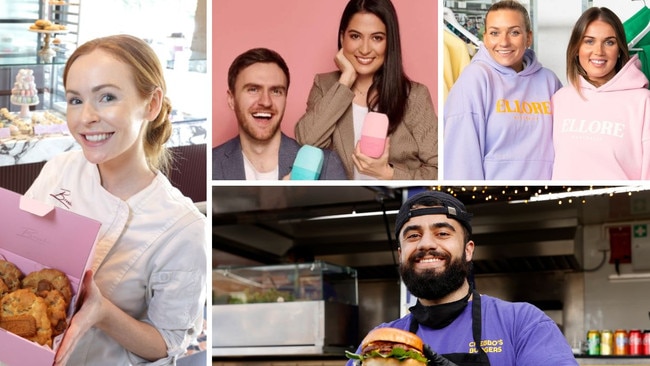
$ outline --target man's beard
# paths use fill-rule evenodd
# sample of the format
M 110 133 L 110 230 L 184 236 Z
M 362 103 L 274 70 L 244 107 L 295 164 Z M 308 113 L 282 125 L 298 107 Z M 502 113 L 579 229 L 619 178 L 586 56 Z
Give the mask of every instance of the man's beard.
M 466 254 L 463 252 L 462 258 L 453 260 L 446 254 L 431 251 L 429 252 L 417 252 L 410 256 L 407 261 L 399 263 L 399 271 L 401 278 L 409 292 L 418 298 L 429 300 L 435 300 L 440 299 L 460 288 L 468 277 L 470 267 L 470 263 L 466 261 Z M 447 263 L 447 268 L 441 273 L 436 273 L 435 270 L 428 269 L 420 273 L 416 272 L 414 265 L 417 259 L 423 257 L 428 254 L 443 257 Z
M 252 140 L 258 143 L 268 142 L 270 140 L 277 134 L 280 129 L 283 116 L 283 113 L 279 117 L 279 121 L 272 126 L 266 129 L 261 129 L 256 127 L 255 124 L 247 119 L 249 112 L 237 109 L 236 114 L 238 121 L 239 126 L 241 131 Z

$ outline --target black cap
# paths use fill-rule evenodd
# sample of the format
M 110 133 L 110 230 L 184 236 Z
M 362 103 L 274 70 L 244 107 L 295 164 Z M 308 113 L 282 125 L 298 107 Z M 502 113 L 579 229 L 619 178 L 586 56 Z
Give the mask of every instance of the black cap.
M 395 227 L 395 235 L 399 243 L 399 233 L 406 222 L 412 217 L 425 215 L 444 214 L 449 218 L 457 220 L 470 234 L 472 233 L 471 220 L 472 215 L 466 211 L 464 204 L 459 200 L 451 195 L 440 191 L 425 191 L 417 194 L 409 198 L 401 207 L 397 215 Z M 415 205 L 421 205 L 426 207 L 411 209 Z

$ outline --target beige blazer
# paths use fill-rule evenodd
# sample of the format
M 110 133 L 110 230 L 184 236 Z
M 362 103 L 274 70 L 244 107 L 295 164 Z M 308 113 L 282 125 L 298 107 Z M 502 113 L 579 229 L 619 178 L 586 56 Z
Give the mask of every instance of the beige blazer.
M 299 120 L 295 127 L 295 137 L 300 144 L 307 144 L 336 151 L 344 164 L 348 178 L 353 179 L 354 165 L 352 157 L 355 148 L 352 103 L 355 94 L 350 88 L 338 82 L 340 71 L 315 75 L 314 83 L 310 92 L 306 112 Z M 402 122 L 392 134 L 389 155 L 389 163 L 394 169 L 394 180 L 436 180 L 438 176 L 438 132 L 437 119 L 427 87 L 417 82 L 412 82 L 407 108 Z

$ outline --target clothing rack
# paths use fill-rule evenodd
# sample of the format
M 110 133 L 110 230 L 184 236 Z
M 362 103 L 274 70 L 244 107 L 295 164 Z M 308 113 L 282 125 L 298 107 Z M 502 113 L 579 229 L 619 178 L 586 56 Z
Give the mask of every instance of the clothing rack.
M 462 26 L 458 22 L 452 10 L 444 6 L 443 16 L 443 20 L 445 24 L 461 35 L 465 38 L 472 44 L 477 47 L 482 43 L 477 37 Z
M 647 35 L 650 30 L 650 23 L 648 23 L 648 24 L 633 40 L 628 43 L 628 49 L 632 51 L 639 50 L 639 49 L 633 47 L 646 35 Z
M 635 47 L 650 31 L 650 22 L 648 22 L 648 23 L 632 40 L 628 42 L 627 46 L 630 51 L 635 51 L 637 52 L 642 50 L 639 48 L 635 48 Z M 647 8 L 646 1 L 642 0 L 645 7 Z M 633 1 L 640 1 L 638 0 L 630 0 Z
M 627 40 L 631 39 L 627 44 L 630 54 L 638 55 L 641 64 L 642 70 L 646 77 L 650 79 L 650 8 L 647 8 L 645 0 L 644 1 L 644 6 L 626 20 L 623 23 Z M 638 0 L 630 0 L 634 2 Z

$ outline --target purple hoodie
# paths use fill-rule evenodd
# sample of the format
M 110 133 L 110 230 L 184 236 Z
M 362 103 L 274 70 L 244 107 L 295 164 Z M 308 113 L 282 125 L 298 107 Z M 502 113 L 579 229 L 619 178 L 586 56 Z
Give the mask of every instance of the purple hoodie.
M 518 73 L 512 69 L 498 64 L 489 54 L 485 46 L 481 45 L 477 53 L 450 90 L 444 109 L 444 157 L 443 178 L 447 180 L 545 180 L 551 178 L 554 155 L 552 137 L 552 124 L 551 97 L 561 86 L 559 79 L 552 71 L 542 67 L 531 49 L 527 49 L 524 56 L 524 70 Z
M 553 179 L 571 180 L 650 180 L 650 92 L 647 79 L 641 70 L 641 63 L 635 54 L 615 76 L 602 86 L 596 87 L 580 77 L 581 97 L 573 86 L 565 86 L 553 96 L 554 122 L 554 140 L 556 156 L 553 172 Z

